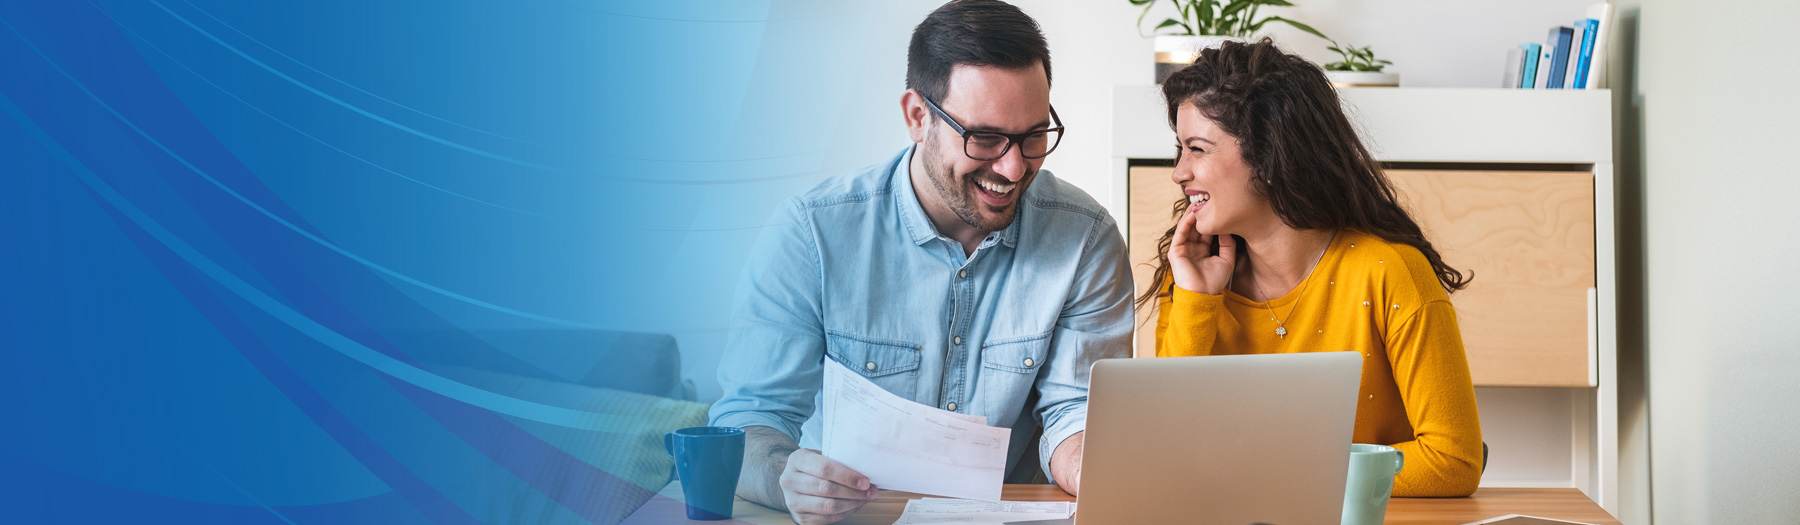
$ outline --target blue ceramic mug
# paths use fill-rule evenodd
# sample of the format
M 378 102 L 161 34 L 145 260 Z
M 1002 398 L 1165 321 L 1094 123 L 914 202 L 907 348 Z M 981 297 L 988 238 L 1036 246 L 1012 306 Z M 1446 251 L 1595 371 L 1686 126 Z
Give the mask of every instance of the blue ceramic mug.
M 1341 521 L 1342 525 L 1379 525 L 1384 522 L 1385 512 L 1396 475 L 1401 471 L 1404 461 L 1402 452 L 1390 446 L 1366 444 L 1352 444 L 1352 448 Z
M 692 520 L 721 520 L 730 518 L 744 454 L 745 434 L 743 430 L 733 427 L 691 427 L 668 432 L 663 439 L 666 453 L 676 460 L 676 470 L 685 496 L 687 517 Z

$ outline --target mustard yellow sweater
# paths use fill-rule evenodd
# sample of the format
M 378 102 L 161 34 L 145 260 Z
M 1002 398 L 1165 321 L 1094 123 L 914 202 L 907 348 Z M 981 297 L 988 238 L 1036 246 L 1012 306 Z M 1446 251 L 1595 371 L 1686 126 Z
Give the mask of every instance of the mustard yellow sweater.
M 1334 351 L 1354 350 L 1365 355 L 1353 435 L 1354 442 L 1390 445 L 1404 451 L 1404 467 L 1395 482 L 1393 496 L 1409 497 L 1465 496 L 1476 490 L 1482 467 L 1482 441 L 1476 401 L 1454 309 L 1426 258 L 1415 248 L 1349 229 L 1337 234 L 1308 280 L 1284 296 L 1260 304 L 1226 289 L 1221 296 L 1193 292 L 1169 285 L 1172 294 L 1159 300 L 1156 347 L 1158 357 Z M 1285 320 L 1286 338 L 1277 338 L 1275 315 Z

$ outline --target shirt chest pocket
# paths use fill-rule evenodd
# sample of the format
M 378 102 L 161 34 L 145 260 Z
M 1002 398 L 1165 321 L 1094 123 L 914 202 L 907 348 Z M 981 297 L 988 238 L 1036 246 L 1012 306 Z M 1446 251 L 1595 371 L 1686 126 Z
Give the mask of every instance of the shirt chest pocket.
M 1044 366 L 1051 340 L 1049 331 L 1038 335 L 997 340 L 985 344 L 982 348 L 981 359 L 983 368 L 979 396 L 992 410 L 1005 410 L 1023 408 L 1028 414 L 1033 407 L 1022 407 L 1032 389 L 1039 372 Z
M 827 331 L 827 355 L 833 360 L 860 374 L 885 390 L 904 398 L 913 399 L 916 391 L 921 358 L 919 345 L 906 342 L 871 338 L 834 331 Z

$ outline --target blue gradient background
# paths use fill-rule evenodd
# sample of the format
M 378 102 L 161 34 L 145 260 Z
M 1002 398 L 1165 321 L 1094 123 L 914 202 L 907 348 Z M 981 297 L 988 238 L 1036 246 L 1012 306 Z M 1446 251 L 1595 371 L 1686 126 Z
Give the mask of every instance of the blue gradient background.
M 488 518 L 496 493 L 534 494 L 535 520 L 614 522 L 649 493 L 599 490 L 620 482 L 579 450 L 585 432 L 603 432 L 616 422 L 571 408 L 498 393 L 433 372 L 427 362 L 550 375 L 613 365 L 582 354 L 508 342 L 508 330 L 672 334 L 702 403 L 717 393 L 710 383 L 743 257 L 777 204 L 825 176 L 882 160 L 906 143 L 897 119 L 885 120 L 900 92 L 902 71 L 863 71 L 869 24 L 908 27 L 861 3 L 724 1 L 614 3 L 591 0 L 225 2 L 213 0 L 2 0 L 0 8 L 0 336 L 6 423 L 0 434 L 0 522 L 465 523 Z M 891 86 L 892 100 L 855 100 L 871 84 Z M 598 497 L 572 497 L 544 487 L 570 484 Z

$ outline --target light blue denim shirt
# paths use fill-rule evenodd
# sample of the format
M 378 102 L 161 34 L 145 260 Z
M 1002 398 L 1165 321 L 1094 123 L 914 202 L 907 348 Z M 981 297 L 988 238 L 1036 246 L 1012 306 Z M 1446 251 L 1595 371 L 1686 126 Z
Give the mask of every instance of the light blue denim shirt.
M 818 449 L 821 442 L 820 394 L 824 359 L 836 360 L 898 396 L 955 412 L 985 416 L 990 425 L 1013 428 L 1006 472 L 1014 472 L 1039 424 L 1044 429 L 1036 453 L 1047 477 L 1050 454 L 1065 439 L 1085 428 L 1090 366 L 1097 359 L 1130 356 L 1133 286 L 1125 246 L 1112 217 L 1085 192 L 1041 170 L 1022 196 L 1015 221 L 1006 229 L 989 235 L 967 258 L 960 243 L 938 233 L 911 188 L 909 147 L 887 163 L 828 179 L 790 203 L 760 240 L 737 291 L 734 327 L 718 371 L 724 394 L 711 408 L 712 425 L 769 427 L 795 438 L 801 447 Z

